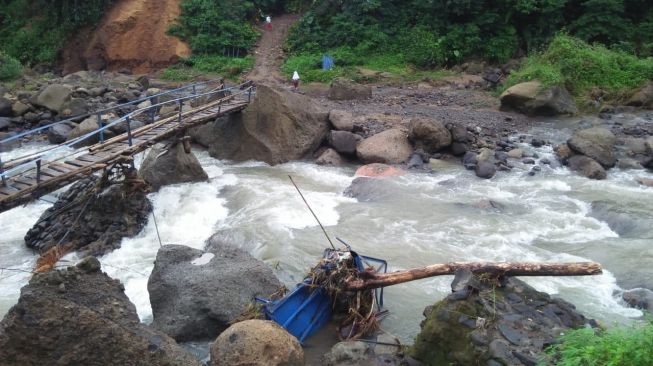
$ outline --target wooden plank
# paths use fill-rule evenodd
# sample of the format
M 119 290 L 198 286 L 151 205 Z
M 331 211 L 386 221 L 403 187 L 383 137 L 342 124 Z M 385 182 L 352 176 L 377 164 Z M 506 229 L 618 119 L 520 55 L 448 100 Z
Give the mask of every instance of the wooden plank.
M 71 168 L 63 165 L 62 164 L 53 162 L 48 164 L 48 168 L 52 169 L 61 173 L 67 173 L 72 170 Z
M 56 177 L 63 173 L 47 168 L 42 168 L 41 170 L 42 174 L 47 175 L 52 177 Z
M 78 160 L 91 163 L 94 163 L 98 161 L 103 159 L 103 157 L 95 154 L 86 154 L 76 157 L 77 161 Z
M 33 179 L 33 180 L 26 177 L 15 177 L 10 180 L 10 184 L 19 184 L 28 186 L 32 186 L 37 184 L 35 179 Z
M 85 162 L 77 160 L 68 160 L 64 161 L 65 164 L 80 168 L 87 167 L 85 166 L 90 165 L 86 162 Z

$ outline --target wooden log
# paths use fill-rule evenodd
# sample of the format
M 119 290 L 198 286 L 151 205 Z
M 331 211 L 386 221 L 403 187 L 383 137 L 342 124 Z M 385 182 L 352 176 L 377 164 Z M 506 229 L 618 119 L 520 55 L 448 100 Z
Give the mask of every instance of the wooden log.
M 457 269 L 465 269 L 477 274 L 489 274 L 497 277 L 502 276 L 575 276 L 598 275 L 603 272 L 600 264 L 592 262 L 560 263 L 520 263 L 498 262 L 452 262 L 443 264 L 436 264 L 424 267 L 382 274 L 367 272 L 362 272 L 360 276 L 346 279 L 345 286 L 348 290 L 360 290 L 384 287 L 441 275 L 453 275 Z

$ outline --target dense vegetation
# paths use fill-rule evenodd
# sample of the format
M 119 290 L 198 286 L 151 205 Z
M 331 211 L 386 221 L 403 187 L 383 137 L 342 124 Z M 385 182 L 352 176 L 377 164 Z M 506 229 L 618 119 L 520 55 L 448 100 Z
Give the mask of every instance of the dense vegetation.
M 624 93 L 643 84 L 648 80 L 653 80 L 653 58 L 639 58 L 624 51 L 608 49 L 604 46 L 596 44 L 592 45 L 567 35 L 561 34 L 554 38 L 546 50 L 540 53 L 535 53 L 524 61 L 522 68 L 516 72 L 512 73 L 504 84 L 504 89 L 520 82 L 537 79 L 545 85 L 563 85 L 574 95 L 581 96 L 598 88 L 605 94 L 604 98 L 617 99 Z
M 107 6 L 111 4 L 112 0 L 0 0 L 0 50 L 27 65 L 32 65 L 40 63 L 50 63 L 54 62 L 65 41 L 73 32 L 81 27 L 94 24 L 99 20 Z
M 631 328 L 618 328 L 597 332 L 593 329 L 585 328 L 572 331 L 562 337 L 562 343 L 549 349 L 549 362 L 558 366 L 583 366 L 587 365 L 604 366 L 618 366 L 622 365 L 637 366 L 649 366 L 653 357 L 653 322 L 649 319 L 644 326 Z
M 6 54 L 0 50 L 0 81 L 10 80 L 18 77 L 21 73 L 22 67 L 19 61 L 12 57 Z
M 289 42 L 290 49 L 296 52 L 320 52 L 345 46 L 358 55 L 373 53 L 399 53 L 409 62 L 421 67 L 449 65 L 474 57 L 486 60 L 502 62 L 516 55 L 531 52 L 546 44 L 560 29 L 567 28 L 570 34 L 588 42 L 598 42 L 647 56 L 653 51 L 653 3 L 646 0 L 411 0 L 318 0 L 313 7 L 302 19 L 292 33 Z

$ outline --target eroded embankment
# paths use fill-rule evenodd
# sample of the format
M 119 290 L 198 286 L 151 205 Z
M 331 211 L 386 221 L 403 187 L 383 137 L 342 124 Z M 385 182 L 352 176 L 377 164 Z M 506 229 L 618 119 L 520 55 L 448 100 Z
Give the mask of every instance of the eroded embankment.
M 190 48 L 179 39 L 166 34 L 166 29 L 179 15 L 179 0 L 119 0 L 106 14 L 97 28 L 86 32 L 82 31 L 70 41 L 64 50 L 63 60 L 63 68 L 64 74 L 85 69 L 90 70 L 108 70 L 115 71 L 123 69 L 128 69 L 135 73 L 146 73 L 153 69 L 164 67 L 178 61 L 180 57 L 186 57 L 190 55 Z

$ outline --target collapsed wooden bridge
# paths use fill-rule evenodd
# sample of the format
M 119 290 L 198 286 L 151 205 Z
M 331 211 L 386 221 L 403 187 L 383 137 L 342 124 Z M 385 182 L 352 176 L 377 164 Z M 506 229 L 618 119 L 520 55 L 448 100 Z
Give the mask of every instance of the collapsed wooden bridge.
M 94 113 L 97 117 L 99 127 L 93 131 L 59 145 L 48 147 L 38 152 L 19 157 L 4 163 L 0 160 L 0 213 L 43 196 L 87 176 L 116 164 L 133 162 L 133 156 L 147 149 L 159 141 L 183 136 L 186 130 L 213 120 L 219 117 L 238 112 L 245 108 L 251 100 L 254 85 L 250 82 L 226 89 L 222 81 L 214 81 L 192 84 L 181 88 L 161 93 Z M 103 114 L 135 104 L 150 100 L 151 105 L 133 111 L 104 125 L 102 118 Z M 69 122 L 70 119 L 31 130 L 1 141 L 0 144 L 6 144 L 30 134 L 41 133 L 58 124 Z M 109 139 L 103 138 L 113 126 L 125 128 L 126 132 Z M 175 106 L 174 110 L 166 115 L 158 115 L 163 106 Z M 145 119 L 148 124 L 137 128 L 131 127 L 138 118 Z M 78 147 L 83 144 L 98 140 L 100 142 L 86 147 Z

